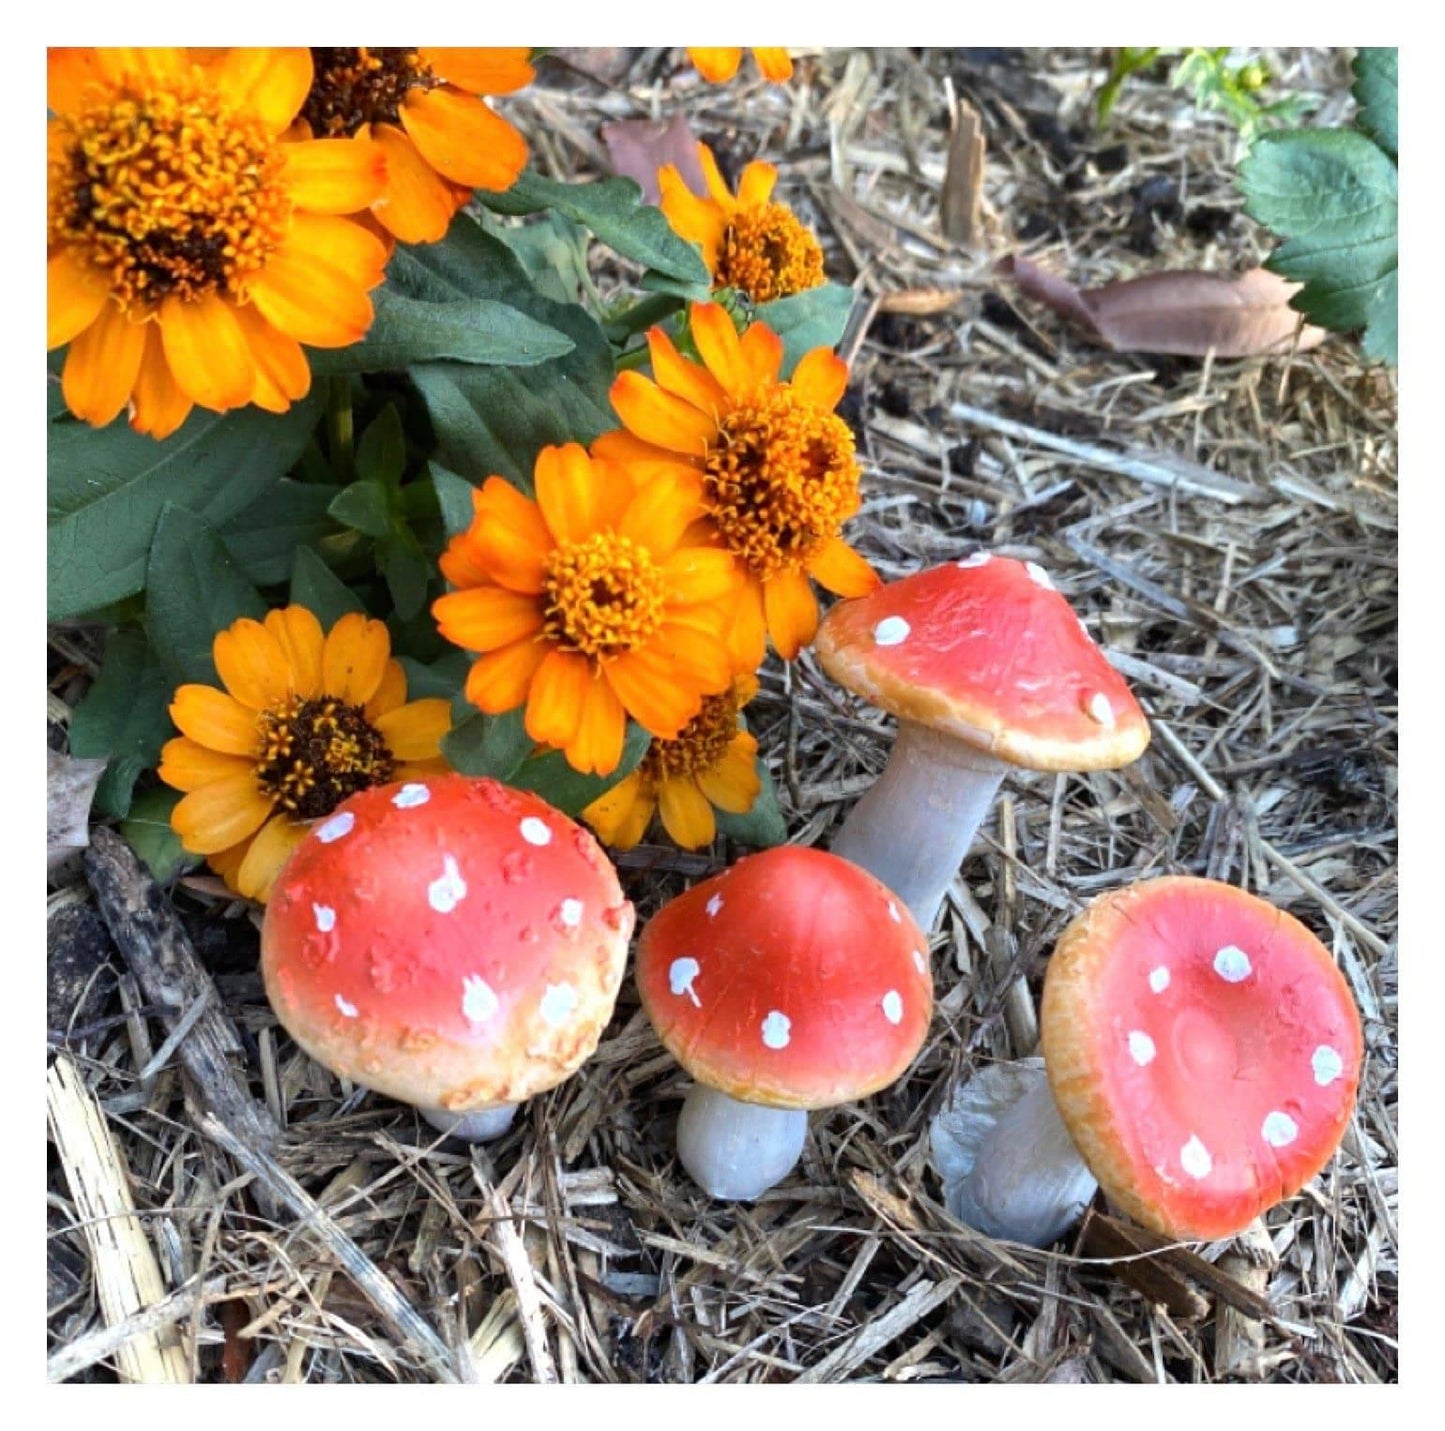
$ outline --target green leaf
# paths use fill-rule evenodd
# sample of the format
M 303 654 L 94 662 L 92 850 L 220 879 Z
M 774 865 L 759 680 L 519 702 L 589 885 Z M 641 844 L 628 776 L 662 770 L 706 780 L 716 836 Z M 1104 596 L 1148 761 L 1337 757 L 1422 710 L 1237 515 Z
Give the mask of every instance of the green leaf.
M 428 665 L 409 656 L 397 657 L 407 677 L 407 701 L 434 698 L 445 698 L 455 702 L 460 697 L 472 660 L 465 652 L 452 651 Z M 468 706 L 466 710 L 475 712 Z
M 421 613 L 426 603 L 432 570 L 415 536 L 404 525 L 396 525 L 376 546 L 377 563 L 390 591 L 397 618 L 402 622 L 410 621 Z
M 235 564 L 215 530 L 197 514 L 169 503 L 161 511 L 147 567 L 147 603 L 145 625 L 151 643 L 166 670 L 178 682 L 219 684 L 211 652 L 215 635 L 240 617 L 263 618 L 266 604 Z
M 98 785 L 93 806 L 98 814 L 108 817 L 122 817 L 130 806 L 134 784 L 140 773 L 156 765 L 164 742 L 176 734 L 167 710 L 174 688 L 141 630 L 115 631 L 108 640 L 100 673 L 72 714 L 69 730 L 71 755 L 86 758 L 109 758 L 110 764 Z
M 448 540 L 469 528 L 475 515 L 473 496 L 475 489 L 473 484 L 437 463 L 433 462 L 428 467 L 435 491 L 445 537 Z
M 386 488 L 376 481 L 356 481 L 343 488 L 332 501 L 328 509 L 330 515 L 339 522 L 374 539 L 386 537 L 393 530 L 394 522 Z
M 365 608 L 359 597 L 336 576 L 317 553 L 309 547 L 300 547 L 295 552 L 289 596 L 290 603 L 304 606 L 318 618 L 324 630 L 328 631 L 346 613 L 354 611 L 364 612 Z
M 182 872 L 200 862 L 201 857 L 185 851 L 171 824 L 171 812 L 182 797 L 182 792 L 165 788 L 157 788 L 145 792 L 133 801 L 128 817 L 120 824 L 119 832 L 146 865 L 155 879 L 163 885 L 168 884 Z
M 398 487 L 404 474 L 406 463 L 406 441 L 399 412 L 394 404 L 388 404 L 367 427 L 356 447 L 356 471 L 361 480 L 375 482 L 390 489 Z
M 506 782 L 515 788 L 532 791 L 568 816 L 577 817 L 584 808 L 613 788 L 636 769 L 646 752 L 651 740 L 650 734 L 635 722 L 628 721 L 621 760 L 617 769 L 606 777 L 579 773 L 568 763 L 563 752 L 556 750 L 527 758 L 507 777 Z
M 321 376 L 400 369 L 418 362 L 446 359 L 475 364 L 498 364 L 527 367 L 569 353 L 573 345 L 569 337 L 502 302 L 484 297 L 434 302 L 407 295 L 394 286 L 395 275 L 374 296 L 375 318 L 364 340 L 347 348 L 312 352 L 312 369 Z
M 475 712 L 460 720 L 441 741 L 442 754 L 454 770 L 470 776 L 488 776 L 508 783 L 533 750 L 535 744 L 526 734 L 523 723 L 524 708 L 520 707 L 497 717 Z
M 1246 196 L 1246 212 L 1286 240 L 1266 262 L 1271 271 L 1306 285 L 1291 304 L 1321 326 L 1340 332 L 1369 327 L 1368 350 L 1394 360 L 1389 335 L 1394 329 L 1398 255 L 1398 177 L 1395 165 L 1374 142 L 1353 130 L 1295 130 L 1261 136 L 1241 166 L 1239 184 Z
M 853 303 L 852 288 L 830 283 L 758 306 L 754 318 L 773 330 L 784 342 L 783 376 L 790 376 L 798 361 L 810 350 L 820 347 L 834 349 L 842 337 Z
M 198 409 L 174 435 L 160 442 L 132 431 L 122 419 L 103 429 L 60 419 L 48 427 L 48 510 L 47 613 L 52 621 L 72 617 L 143 590 L 148 553 L 161 509 L 170 500 L 218 525 L 246 509 L 274 486 L 299 456 L 316 421 L 318 406 L 310 399 L 277 416 L 253 407 L 224 415 Z
M 760 758 L 756 764 L 762 786 L 751 810 L 741 815 L 716 810 L 716 821 L 719 832 L 741 843 L 755 846 L 768 847 L 787 843 L 788 837 L 786 822 L 777 800 L 776 791 L 767 767 Z
M 699 250 L 674 232 L 660 209 L 641 203 L 641 189 L 631 178 L 613 178 L 582 184 L 566 184 L 547 179 L 529 170 L 505 194 L 479 192 L 477 197 L 492 211 L 517 215 L 550 209 L 580 224 L 621 255 L 674 278 L 704 284 L 710 279 Z
M 227 550 L 248 579 L 263 586 L 286 582 L 293 566 L 294 553 L 299 546 L 314 544 L 337 531 L 337 523 L 329 514 L 329 505 L 343 489 L 334 485 L 297 482 L 284 478 L 261 498 L 218 528 Z
M 488 230 L 515 255 L 534 287 L 545 296 L 559 302 L 576 303 L 582 293 L 590 291 L 591 282 L 586 263 L 588 239 L 586 230 L 561 214 L 553 211 L 524 226 L 497 226 Z
M 1398 52 L 1396 48 L 1373 48 L 1363 47 L 1358 50 L 1354 64 L 1355 83 L 1352 92 L 1359 107 L 1355 122 L 1357 128 L 1393 158 L 1398 157 Z

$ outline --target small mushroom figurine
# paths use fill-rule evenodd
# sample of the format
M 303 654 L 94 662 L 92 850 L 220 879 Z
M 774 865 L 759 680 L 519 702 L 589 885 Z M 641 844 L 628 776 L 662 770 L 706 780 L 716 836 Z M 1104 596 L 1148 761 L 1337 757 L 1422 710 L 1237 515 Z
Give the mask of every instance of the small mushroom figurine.
M 1049 963 L 1040 1015 L 1044 1068 L 1002 1065 L 976 1076 L 933 1127 L 933 1145 L 952 1213 L 991 1236 L 1047 1247 L 1077 1218 L 1097 1187 L 1138 1222 L 1171 1238 L 1211 1240 L 1232 1236 L 1319 1173 L 1339 1145 L 1352 1110 L 1362 1061 L 1362 1027 L 1348 987 L 1326 950 L 1302 923 L 1258 897 L 1217 881 L 1161 876 L 1096 898 L 1065 930 Z
M 679 1158 L 697 1184 L 717 1199 L 755 1199 L 783 1178 L 801 1156 L 809 1111 L 863 1098 L 895 1081 L 914 1059 L 926 1035 L 932 1010 L 932 984 L 925 939 L 908 913 L 878 881 L 847 861 L 814 849 L 783 845 L 749 857 L 670 902 L 643 928 L 635 975 L 642 1003 L 664 1046 L 696 1080 L 678 1119 Z
M 1148 722 L 1129 690 L 1040 566 L 982 552 L 884 585 L 869 595 L 835 604 L 819 628 L 815 647 L 822 666 L 838 683 L 898 717 L 898 734 L 883 775 L 855 805 L 830 848 L 868 870 L 901 896 L 922 928 L 928 930 L 1002 780 L 1011 767 L 1068 773 L 1115 768 L 1136 760 L 1150 740 Z
M 435 1128 L 473 1141 L 501 1136 L 521 1101 L 561 1083 L 591 1055 L 615 1005 L 634 917 L 612 866 L 590 834 L 537 797 L 488 780 L 449 775 L 373 788 L 348 798 L 297 847 L 276 882 L 262 928 L 262 969 L 268 996 L 280 1022 L 310 1056 L 350 1080 L 415 1105 Z

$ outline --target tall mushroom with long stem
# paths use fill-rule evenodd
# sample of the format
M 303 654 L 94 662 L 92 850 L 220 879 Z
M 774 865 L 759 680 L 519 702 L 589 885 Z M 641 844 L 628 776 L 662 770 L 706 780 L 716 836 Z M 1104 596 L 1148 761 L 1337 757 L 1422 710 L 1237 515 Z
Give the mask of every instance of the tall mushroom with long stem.
M 1189 877 L 1162 877 L 1108 893 L 1093 902 L 1065 930 L 1049 963 L 1041 1011 L 1043 1067 L 1004 1066 L 976 1077 L 935 1122 L 931 1139 L 951 1212 L 990 1236 L 1046 1247 L 1074 1222 L 1098 1186 L 1135 1220 L 1171 1238 L 1216 1239 L 1232 1236 L 1318 1173 L 1338 1146 L 1352 1110 L 1362 1057 L 1361 1024 L 1347 985 L 1322 944 L 1299 921 L 1255 896 L 1219 882 Z
M 1149 741 L 1149 726 L 1133 695 L 1038 565 L 980 553 L 888 584 L 868 596 L 837 603 L 822 623 L 815 642 L 818 658 L 832 679 L 898 717 L 898 734 L 883 776 L 856 804 L 832 843 L 831 850 L 866 869 L 898 893 L 923 929 L 930 929 L 946 891 L 1005 775 L 1014 767 L 1071 773 L 1119 767 L 1137 759 Z

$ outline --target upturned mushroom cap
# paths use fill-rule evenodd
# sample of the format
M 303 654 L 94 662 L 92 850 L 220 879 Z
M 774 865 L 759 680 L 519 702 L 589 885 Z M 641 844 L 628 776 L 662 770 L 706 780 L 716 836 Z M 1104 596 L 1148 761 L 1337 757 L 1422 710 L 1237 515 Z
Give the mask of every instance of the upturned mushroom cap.
M 908 1067 L 926 1036 L 932 1008 L 932 985 L 926 940 L 904 906 L 880 882 L 847 861 L 816 849 L 782 846 L 749 857 L 670 902 L 643 930 L 635 972 L 643 1004 L 666 1049 L 698 1080 L 742 1101 L 780 1108 L 814 1109 L 861 1098 L 893 1082 Z
M 818 657 L 831 678 L 885 710 L 958 738 L 1003 761 L 1035 770 L 1076 772 L 1120 767 L 1139 757 L 1151 738 L 1147 721 L 1132 694 L 1040 567 L 1031 563 L 980 553 L 886 584 L 869 595 L 834 605 L 815 638 Z
M 1363 1054 L 1359 1016 L 1344 980 L 1320 942 L 1294 917 L 1233 886 L 1191 877 L 1165 877 L 1127 887 L 1098 898 L 1066 929 L 1049 963 L 1041 1011 L 1043 1053 L 1058 1110 L 1080 1152 L 1109 1196 L 1141 1223 L 1173 1238 L 1217 1239 L 1237 1233 L 1263 1211 L 1292 1195 L 1324 1166 L 1339 1144 L 1352 1108 Z
M 276 883 L 262 929 L 262 968 L 269 999 L 282 1024 L 311 1057 L 357 1083 L 419 1106 L 460 1112 L 496 1103 L 516 1103 L 561 1082 L 591 1055 L 616 1001 L 634 917 L 612 866 L 590 834 L 537 797 L 488 780 L 451 775 L 369 789 L 348 799 L 297 847 Z

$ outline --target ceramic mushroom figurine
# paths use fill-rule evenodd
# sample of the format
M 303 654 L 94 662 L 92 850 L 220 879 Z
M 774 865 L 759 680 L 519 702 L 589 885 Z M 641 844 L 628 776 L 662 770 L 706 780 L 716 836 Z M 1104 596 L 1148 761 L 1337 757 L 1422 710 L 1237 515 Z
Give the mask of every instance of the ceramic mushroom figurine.
M 808 1111 L 859 1099 L 895 1081 L 914 1059 L 926 1035 L 932 1010 L 932 986 L 925 939 L 907 912 L 879 882 L 847 861 L 810 848 L 780 846 L 744 859 L 667 904 L 643 929 L 635 972 L 642 1003 L 664 1046 L 695 1079 L 678 1120 L 678 1157 L 694 1180 L 715 1198 L 753 1199 L 781 1180 L 797 1162 L 805 1139 Z
M 919 925 L 928 930 L 1000 784 L 1011 767 L 1068 773 L 1115 768 L 1136 760 L 1149 742 L 1149 725 L 1133 696 L 1040 566 L 980 553 L 887 584 L 867 596 L 835 604 L 819 628 L 815 647 L 822 666 L 838 683 L 898 717 L 898 733 L 884 773 L 856 804 L 830 847 L 869 871 L 904 898 Z
M 1076 1219 L 1099 1184 L 1112 1201 L 1143 1225 L 1174 1239 L 1221 1239 L 1236 1233 L 1320 1172 L 1340 1143 L 1353 1106 L 1363 1056 L 1360 1020 L 1345 981 L 1322 945 L 1299 920 L 1236 887 L 1193 877 L 1162 877 L 1108 893 L 1093 902 L 1066 928 L 1049 963 L 1041 1011 L 1044 1070 L 1008 1067 L 1008 1078 L 977 1076 L 934 1128 L 935 1159 L 943 1169 L 950 1211 L 990 1236 L 1046 1247 Z
M 352 1081 L 416 1105 L 433 1126 L 457 1136 L 482 1140 L 503 1134 L 520 1102 L 563 1081 L 593 1053 L 616 1001 L 634 917 L 613 868 L 591 835 L 537 797 L 487 780 L 451 775 L 375 788 L 350 797 L 297 847 L 274 885 L 262 932 L 262 969 L 268 996 L 280 1022 L 309 1055 Z

